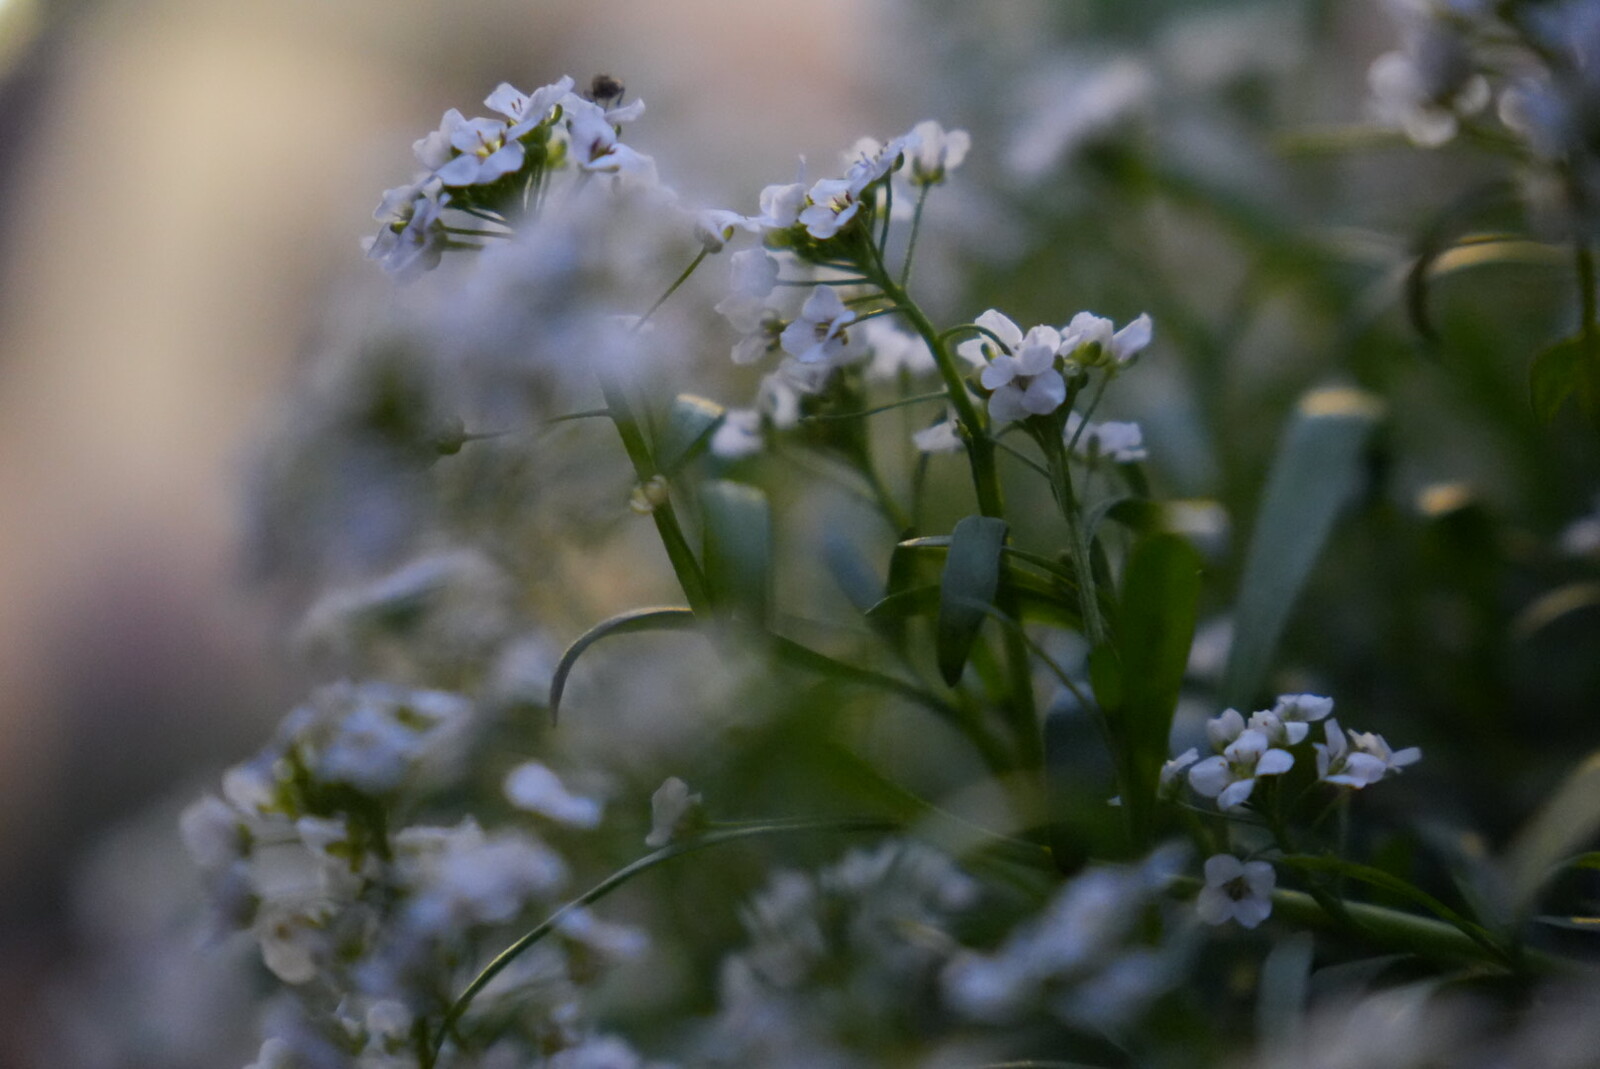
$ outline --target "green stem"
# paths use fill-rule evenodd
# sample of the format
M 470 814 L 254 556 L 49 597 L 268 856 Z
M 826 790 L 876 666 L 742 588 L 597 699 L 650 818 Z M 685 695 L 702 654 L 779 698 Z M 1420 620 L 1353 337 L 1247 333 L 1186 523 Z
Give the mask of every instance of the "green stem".
M 852 412 L 808 415 L 801 418 L 801 423 L 817 423 L 849 420 L 867 417 L 910 405 L 945 399 L 946 395 L 943 390 L 901 398 L 895 401 L 870 408 Z
M 640 318 L 634 326 L 634 331 L 638 331 L 669 298 L 687 281 L 709 253 L 710 249 L 702 248 L 686 268 Z
M 924 206 L 931 186 L 924 185 L 919 193 L 913 216 L 912 226 L 898 284 L 903 288 L 908 284 L 911 272 L 914 253 L 918 239 Z
M 711 603 L 704 574 L 679 525 L 670 501 L 664 501 L 653 509 L 651 514 L 676 576 L 692 609 L 698 616 L 709 616 Z M 660 474 L 621 384 L 601 375 L 601 388 L 611 417 L 641 484 L 647 483 Z
M 895 831 L 901 828 L 897 822 L 873 819 L 852 819 L 766 824 L 712 832 L 688 841 L 664 847 L 625 866 L 565 905 L 502 951 L 473 979 L 448 1009 L 437 1030 L 422 1069 L 432 1069 L 448 1036 L 479 993 L 502 971 L 525 952 L 558 928 L 562 921 L 577 911 L 605 897 L 638 875 L 680 856 L 713 846 L 746 839 L 815 831 L 854 832 Z
M 1086 635 L 1094 649 L 1105 643 L 1108 633 L 1100 608 L 1096 581 L 1093 572 L 1088 534 L 1080 516 L 1064 444 L 1054 423 L 1033 435 L 1046 459 L 1054 496 L 1068 529 L 1069 551 L 1076 576 L 1081 615 L 1084 620 Z

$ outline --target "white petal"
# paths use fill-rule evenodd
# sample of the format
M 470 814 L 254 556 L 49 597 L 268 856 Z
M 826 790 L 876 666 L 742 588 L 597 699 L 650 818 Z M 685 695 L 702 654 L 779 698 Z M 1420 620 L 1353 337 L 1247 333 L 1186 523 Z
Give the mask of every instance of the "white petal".
M 1024 392 L 1022 403 L 1024 408 L 1035 415 L 1044 415 L 1054 412 L 1065 401 L 1067 390 L 1066 385 L 1060 374 L 1052 369 L 1034 377 Z
M 1189 770 L 1189 783 L 1196 792 L 1206 797 L 1215 798 L 1227 787 L 1231 780 L 1228 764 L 1226 760 L 1218 755 L 1200 761 Z
M 992 332 L 1008 348 L 1014 350 L 1020 345 L 1024 334 L 1012 320 L 996 310 L 990 309 L 976 318 L 975 324 Z
M 1266 751 L 1258 760 L 1255 770 L 1258 776 L 1282 774 L 1292 768 L 1295 759 L 1290 753 L 1282 749 L 1273 748 Z
M 998 390 L 989 398 L 988 411 L 993 422 L 1001 424 L 1024 419 L 1028 414 L 1022 404 L 1022 391 L 1013 385 L 1005 385 Z
M 1206 883 L 1213 886 L 1219 886 L 1238 878 L 1245 873 L 1245 866 L 1233 854 L 1216 854 L 1206 859 L 1203 867 Z
M 1255 778 L 1246 778 L 1235 782 L 1226 787 L 1217 797 L 1217 803 L 1219 810 L 1228 810 L 1243 804 L 1252 794 L 1255 783 Z
M 1149 345 L 1153 335 L 1153 325 L 1149 314 L 1142 314 L 1113 335 L 1110 346 L 1112 356 L 1120 363 L 1126 362 Z

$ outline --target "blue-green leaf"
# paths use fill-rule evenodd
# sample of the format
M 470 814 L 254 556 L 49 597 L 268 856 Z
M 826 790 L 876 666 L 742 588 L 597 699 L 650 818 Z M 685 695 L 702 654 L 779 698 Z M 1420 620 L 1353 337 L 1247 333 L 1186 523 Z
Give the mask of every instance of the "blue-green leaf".
M 764 626 L 770 611 L 772 536 L 770 509 L 765 493 L 753 486 L 724 480 L 711 480 L 701 487 L 701 499 L 704 522 L 704 568 L 713 605 L 718 611 L 742 614 Z
M 1531 909 L 1539 893 L 1575 851 L 1600 833 L 1600 751 L 1588 757 L 1565 781 L 1519 832 L 1511 845 L 1507 860 L 1507 875 L 1509 886 L 1509 912 L 1514 917 L 1521 916 Z
M 635 610 L 620 614 L 596 625 L 575 640 L 564 653 L 552 677 L 550 688 L 549 707 L 553 722 L 557 717 L 568 677 L 579 656 L 596 642 L 609 636 L 661 630 L 684 630 L 693 628 L 696 622 L 693 610 L 682 607 L 669 607 Z
M 993 603 L 1000 582 L 1001 558 L 1007 527 L 1005 521 L 990 517 L 970 516 L 958 522 L 952 534 L 941 582 L 941 599 L 936 631 L 936 655 L 940 673 L 949 686 L 959 683 L 985 615 L 982 607 Z
M 1364 445 L 1383 414 L 1381 402 L 1369 394 L 1345 387 L 1313 391 L 1301 399 L 1269 474 L 1246 559 L 1234 611 L 1234 638 L 1223 687 L 1225 703 L 1242 707 L 1254 700 L 1266 679 L 1284 627 L 1339 514 L 1358 489 Z
M 1536 416 L 1545 423 L 1551 422 L 1568 399 L 1574 397 L 1586 417 L 1592 415 L 1600 405 L 1599 388 L 1600 374 L 1583 335 L 1579 334 L 1556 343 L 1536 355 L 1530 369 L 1530 399 Z
M 655 454 L 657 464 L 661 471 L 669 475 L 677 471 L 707 446 L 711 438 L 727 416 L 724 407 L 705 398 L 690 394 L 680 394 L 674 399 L 665 425 L 656 444 Z

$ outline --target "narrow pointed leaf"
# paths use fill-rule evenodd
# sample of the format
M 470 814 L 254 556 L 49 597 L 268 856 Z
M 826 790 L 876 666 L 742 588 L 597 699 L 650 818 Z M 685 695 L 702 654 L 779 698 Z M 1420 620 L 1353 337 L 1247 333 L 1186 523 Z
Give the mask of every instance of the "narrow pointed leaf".
M 936 631 L 936 657 L 940 672 L 946 683 L 952 687 L 959 682 L 985 616 L 982 605 L 992 604 L 999 588 L 1002 550 L 1007 527 L 1004 521 L 992 517 L 970 516 L 959 521 L 953 532 L 941 580 L 941 598 Z
M 596 625 L 575 640 L 564 653 L 553 674 L 550 687 L 549 708 L 553 722 L 557 717 L 568 678 L 579 657 L 593 644 L 605 637 L 651 631 L 686 630 L 695 627 L 695 615 L 690 608 L 668 607 L 636 610 L 620 614 Z
M 753 486 L 716 479 L 701 486 L 701 495 L 704 524 L 704 566 L 713 606 L 720 612 L 741 614 L 765 626 L 770 610 L 772 535 L 770 508 L 765 494 Z
M 1282 632 L 1341 511 L 1359 488 L 1363 450 L 1382 413 L 1381 403 L 1372 396 L 1349 388 L 1316 390 L 1301 399 L 1271 469 L 1256 520 L 1235 605 L 1234 640 L 1224 681 L 1224 702 L 1242 707 L 1253 700 L 1267 678 Z
M 1530 398 L 1535 415 L 1544 423 L 1552 422 L 1569 398 L 1576 398 L 1580 408 L 1588 415 L 1596 405 L 1595 383 L 1600 380 L 1600 369 L 1596 369 L 1581 334 L 1556 343 L 1537 354 L 1530 368 Z
M 1510 913 L 1514 917 L 1521 916 L 1531 909 L 1539 893 L 1577 849 L 1585 845 L 1600 832 L 1600 750 L 1591 755 L 1575 770 L 1519 832 L 1511 845 L 1507 859 Z

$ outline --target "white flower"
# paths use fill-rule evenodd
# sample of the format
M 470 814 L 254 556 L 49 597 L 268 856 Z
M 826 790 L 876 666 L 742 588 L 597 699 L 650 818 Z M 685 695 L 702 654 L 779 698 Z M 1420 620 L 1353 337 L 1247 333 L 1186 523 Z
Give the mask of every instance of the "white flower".
M 1076 435 L 1078 439 L 1075 451 L 1081 455 L 1098 455 L 1118 463 L 1134 462 L 1146 459 L 1148 455 L 1143 443 L 1141 426 L 1137 423 L 1112 421 L 1100 423 L 1089 422 L 1085 427 L 1082 417 L 1076 412 L 1070 412 L 1067 418 L 1064 436 L 1070 442 Z
M 764 230 L 786 230 L 797 225 L 801 211 L 807 206 L 807 188 L 802 181 L 790 184 L 769 185 L 764 188 L 759 197 L 760 215 L 754 217 L 754 222 Z
M 656 170 L 652 159 L 621 143 L 607 112 L 599 104 L 569 94 L 563 101 L 570 146 L 580 168 L 588 172 L 626 175 L 652 185 L 656 184 Z
M 947 173 L 957 168 L 963 161 L 970 147 L 970 137 L 965 130 L 946 131 L 937 121 L 927 120 L 916 125 L 905 140 L 912 185 L 929 186 L 942 183 Z
M 703 799 L 701 795 L 691 793 L 686 782 L 676 777 L 666 779 L 652 796 L 652 829 L 645 841 L 647 846 L 654 848 L 664 847 L 693 827 L 699 816 Z
M 996 424 L 1024 419 L 1031 415 L 1045 415 L 1055 411 L 1066 400 L 1066 382 L 1054 365 L 1061 337 L 1054 328 L 1042 325 L 1031 328 L 1012 348 L 1012 355 L 999 354 L 991 359 L 980 375 L 981 384 L 992 392 L 988 404 L 989 413 Z
M 594 828 L 600 823 L 603 808 L 596 800 L 571 794 L 555 773 L 540 762 L 530 761 L 511 769 L 504 782 L 504 793 L 517 808 L 540 814 L 558 822 L 580 828 Z
M 1114 369 L 1127 365 L 1151 343 L 1154 324 L 1148 314 L 1142 314 L 1118 331 L 1111 320 L 1088 312 L 1079 312 L 1061 333 L 1060 355 L 1086 366 L 1095 366 L 1109 358 Z
M 1192 747 L 1177 756 L 1165 762 L 1159 772 L 1158 793 L 1164 797 L 1170 797 L 1176 790 L 1180 775 L 1198 760 L 1198 751 Z
M 777 283 L 780 269 L 778 260 L 763 249 L 751 249 L 734 253 L 730 258 L 730 283 L 733 293 L 762 298 L 771 294 Z
M 1218 854 L 1208 858 L 1204 865 L 1206 882 L 1196 898 L 1196 910 L 1201 919 L 1209 924 L 1220 925 L 1232 920 L 1249 930 L 1255 928 L 1270 915 L 1272 908 L 1271 894 L 1275 885 L 1275 873 L 1270 864 L 1263 861 L 1241 862 L 1231 854 Z
M 947 412 L 945 419 L 913 434 L 913 443 L 921 453 L 942 453 L 959 451 L 966 446 L 959 434 L 958 422 L 953 412 Z
M 570 76 L 565 76 L 556 83 L 542 87 L 531 94 L 523 94 L 508 83 L 501 83 L 484 102 L 487 107 L 509 119 L 512 124 L 508 133 L 509 138 L 520 138 L 546 119 L 553 108 L 571 92 L 575 83 Z
M 1004 349 L 1014 353 L 1023 340 L 1023 331 L 1010 318 L 991 308 L 978 316 L 974 322 L 976 326 L 984 328 L 987 333 L 960 343 L 957 347 L 957 354 L 974 367 L 983 368 L 992 359 L 1001 354 L 1001 350 L 996 346 L 996 338 Z
M 1325 723 L 1325 743 L 1314 744 L 1317 754 L 1318 778 L 1326 783 L 1359 789 L 1377 782 L 1386 776 L 1418 761 L 1422 756 L 1419 748 L 1413 747 L 1393 752 L 1382 737 L 1373 733 L 1342 732 L 1336 719 L 1329 718 Z
M 714 309 L 726 318 L 740 336 L 731 350 L 731 358 L 735 364 L 744 365 L 753 363 L 779 348 L 784 322 L 781 314 L 762 298 L 745 293 L 734 293 L 717 304 Z
M 1378 124 L 1402 129 L 1412 142 L 1423 147 L 1436 147 L 1453 139 L 1459 127 L 1459 116 L 1480 112 L 1490 100 L 1491 90 L 1483 76 L 1472 71 L 1460 42 L 1445 34 L 1429 32 L 1416 35 L 1405 50 L 1388 52 L 1375 60 L 1369 69 L 1370 113 Z
M 197 866 L 204 872 L 220 871 L 241 858 L 245 847 L 245 827 L 237 810 L 215 795 L 206 795 L 186 808 L 180 816 L 180 833 L 185 846 Z
M 754 229 L 754 224 L 746 217 L 730 210 L 720 209 L 704 209 L 694 214 L 693 225 L 694 235 L 708 253 L 719 253 L 738 229 Z
M 869 138 L 857 143 L 858 158 L 844 178 L 819 180 L 807 191 L 806 206 L 798 213 L 798 220 L 813 238 L 825 240 L 834 236 L 858 215 L 862 203 L 861 196 L 865 190 L 890 170 L 904 151 L 906 139 L 900 138 L 881 148 Z
M 872 319 L 861 325 L 866 344 L 873 354 L 866 371 L 867 377 L 873 381 L 894 381 L 902 371 L 914 376 L 934 370 L 936 365 L 931 352 L 922 338 L 882 319 Z
M 445 186 L 460 187 L 493 183 L 502 177 L 520 170 L 525 162 L 525 150 L 520 142 L 508 137 L 509 127 L 503 121 L 485 118 L 476 118 L 459 122 L 449 134 L 449 145 L 458 153 L 434 173 Z
M 860 354 L 860 346 L 853 342 L 848 327 L 856 318 L 855 312 L 846 307 L 833 286 L 817 286 L 806 300 L 799 317 L 783 330 L 779 340 L 783 349 L 803 364 L 836 364 Z
M 1293 766 L 1293 757 L 1285 750 L 1273 747 L 1267 734 L 1258 729 L 1244 727 L 1243 717 L 1235 710 L 1230 709 L 1206 725 L 1214 749 L 1221 749 L 1221 754 L 1200 761 L 1189 768 L 1189 783 L 1197 793 L 1217 800 L 1218 809 L 1225 811 L 1241 805 L 1251 796 L 1257 777 L 1281 774 Z
M 373 217 L 384 224 L 377 236 L 364 241 L 363 246 L 368 258 L 379 261 L 386 271 L 400 280 L 407 281 L 438 265 L 448 241 L 441 215 L 451 199 L 429 175 L 418 182 L 386 191 Z
M 1272 713 L 1283 726 L 1289 745 L 1298 744 L 1306 738 L 1310 730 L 1310 724 L 1324 719 L 1333 711 L 1334 703 L 1331 698 L 1310 694 L 1285 694 L 1278 697 Z
M 761 413 L 755 409 L 729 409 L 725 413 L 721 424 L 713 434 L 708 448 L 713 455 L 730 460 L 739 459 L 757 454 L 764 448 L 764 437 L 761 430 Z

